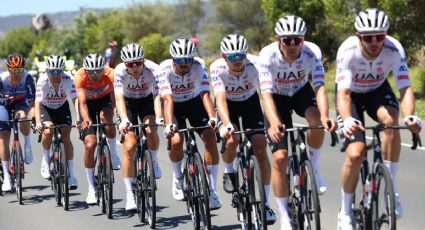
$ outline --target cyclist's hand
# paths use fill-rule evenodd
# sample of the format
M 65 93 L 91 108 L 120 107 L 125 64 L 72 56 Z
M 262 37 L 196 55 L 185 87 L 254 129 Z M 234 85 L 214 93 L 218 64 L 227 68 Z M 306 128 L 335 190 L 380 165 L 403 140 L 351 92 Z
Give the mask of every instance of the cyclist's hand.
M 0 105 L 7 106 L 11 104 L 11 100 L 8 98 L 0 98 Z
M 83 130 L 87 130 L 92 124 L 92 121 L 90 119 L 86 119 L 81 122 L 81 127 Z
M 343 125 L 341 129 L 342 133 L 348 138 L 355 134 L 353 133 L 357 130 L 365 131 L 365 129 L 363 126 L 361 121 L 356 119 L 352 117 L 348 117 L 343 120 Z
M 268 128 L 268 131 L 269 137 L 273 143 L 277 143 L 283 138 L 284 134 L 285 125 L 283 124 L 279 125 L 273 125 Z M 283 129 L 283 130 L 280 129 L 284 128 Z
M 174 134 L 175 128 L 176 130 L 176 125 L 174 124 L 167 124 L 165 127 L 164 131 L 163 132 L 164 137 L 169 138 L 173 136 Z
M 230 123 L 226 125 L 222 125 L 219 130 L 220 136 L 222 138 L 230 138 L 234 131 L 234 128 L 232 124 Z
M 218 119 L 215 117 L 211 118 L 210 117 L 210 121 L 209 119 L 208 124 L 212 130 L 213 129 L 215 131 L 217 131 L 218 127 Z
M 119 124 L 119 129 L 121 133 L 122 134 L 124 135 L 128 133 L 129 132 L 129 128 L 132 124 L 131 123 L 128 119 L 123 119 Z
M 156 118 L 155 122 L 157 125 L 164 126 L 165 122 L 164 118 L 162 117 L 158 118 Z
M 331 132 L 335 131 L 337 127 L 335 119 L 330 119 L 327 117 L 322 119 L 321 118 L 322 125 L 326 131 Z
M 412 133 L 418 134 L 421 131 L 423 124 L 422 120 L 417 116 L 415 115 L 411 115 L 404 118 L 405 125 L 406 124 L 408 126 Z
M 35 127 L 35 130 L 40 134 L 42 134 L 45 128 L 44 124 L 42 123 L 37 123 Z

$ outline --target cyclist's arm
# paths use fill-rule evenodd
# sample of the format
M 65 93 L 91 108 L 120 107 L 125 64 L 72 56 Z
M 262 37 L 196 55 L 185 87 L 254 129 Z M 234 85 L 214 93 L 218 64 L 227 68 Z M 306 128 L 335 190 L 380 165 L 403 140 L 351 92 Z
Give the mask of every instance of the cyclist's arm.
M 277 126 L 281 124 L 281 122 L 278 116 L 277 111 L 272 94 L 273 93 L 267 92 L 263 92 L 262 95 L 262 103 L 266 117 L 269 122 L 271 126 Z
M 321 120 L 326 122 L 329 118 L 329 107 L 327 94 L 326 89 L 324 85 L 319 85 L 321 86 L 316 87 L 316 95 L 317 105 L 320 112 L 321 118 Z
M 41 101 L 36 101 L 35 104 L 35 109 L 34 111 L 35 115 L 35 119 L 36 123 L 41 123 Z
M 164 115 L 165 123 L 168 124 L 172 124 L 173 122 L 173 113 L 174 109 L 173 98 L 172 94 L 166 94 L 163 96 L 164 104 Z
M 155 117 L 158 119 L 163 117 L 162 105 L 161 96 L 159 94 L 155 94 L 153 95 L 154 99 L 154 105 Z
M 206 111 L 210 119 L 215 117 L 215 113 L 214 108 L 210 95 L 209 91 L 204 91 L 200 93 L 201 98 Z
M 351 89 L 347 88 L 342 89 L 338 90 L 337 94 L 337 98 L 336 103 L 337 101 L 337 108 L 343 120 L 344 119 L 352 116 L 351 111 Z
M 77 96 L 79 104 L 78 108 L 81 116 L 83 120 L 91 120 L 90 117 L 87 105 L 86 97 L 86 93 L 84 88 L 80 88 L 78 89 L 77 90 Z
M 117 112 L 122 120 L 124 120 L 128 119 L 128 114 L 127 116 L 125 101 L 124 94 L 123 94 L 120 93 L 115 95 L 116 108 Z
M 412 115 L 415 113 L 415 97 L 413 89 L 411 86 L 409 86 L 398 90 L 400 91 L 400 95 L 401 107 L 403 113 L 405 117 Z
M 227 101 L 226 97 L 225 92 L 217 92 L 215 95 L 216 105 L 219 116 L 224 125 L 231 123 L 229 116 Z

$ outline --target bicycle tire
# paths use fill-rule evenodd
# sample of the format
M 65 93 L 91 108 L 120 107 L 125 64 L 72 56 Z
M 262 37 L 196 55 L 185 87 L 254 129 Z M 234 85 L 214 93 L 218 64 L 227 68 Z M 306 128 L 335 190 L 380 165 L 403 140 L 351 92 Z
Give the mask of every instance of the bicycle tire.
M 194 188 L 195 196 L 197 205 L 197 213 L 199 213 L 199 217 L 196 222 L 199 227 L 203 229 L 211 229 L 211 220 L 209 204 L 209 187 L 207 179 L 205 170 L 202 159 L 199 153 L 195 152 L 193 158 L 193 166 L 195 166 L 194 173 L 195 173 L 193 178 L 195 179 Z
M 142 181 L 143 169 L 144 165 L 142 157 L 140 152 L 138 151 L 142 151 L 138 147 L 136 151 L 135 162 L 136 175 L 135 178 L 135 190 L 134 192 L 135 196 L 135 200 L 137 207 L 137 211 L 140 222 L 143 223 L 145 222 L 145 204 L 143 188 Z
M 0 167 L 0 196 L 3 196 L 2 183 L 3 185 L 4 180 L 3 167 Z M 0 162 L 1 164 L 1 159 Z
M 299 219 L 301 215 L 300 210 L 301 212 L 300 205 L 300 194 L 299 189 L 296 189 L 295 182 L 296 181 L 293 163 L 294 160 L 292 155 L 288 157 L 287 171 L 288 185 L 289 189 L 288 206 L 288 215 L 290 216 L 292 225 L 298 225 Z M 297 229 L 297 226 L 293 226 L 293 228 Z
M 23 160 L 22 151 L 20 146 L 17 142 L 15 145 L 15 146 L 12 151 L 15 156 L 14 159 L 15 178 L 16 182 L 16 192 L 18 201 L 21 206 L 23 203 L 22 186 L 23 170 Z
M 103 180 L 104 178 L 103 185 L 102 183 L 104 193 L 103 194 L 104 204 L 106 209 L 106 213 L 109 219 L 112 219 L 113 197 L 113 193 L 112 166 L 111 156 L 109 148 L 106 144 L 103 147 L 103 163 L 104 167 L 103 174 Z
M 61 177 L 60 175 L 61 185 L 62 201 L 62 205 L 65 211 L 69 209 L 69 171 L 68 162 L 67 162 L 65 149 L 63 143 L 59 143 L 60 163 L 60 167 Z
M 305 208 L 303 208 L 303 221 L 299 223 L 300 229 L 310 229 L 312 230 L 317 229 L 321 229 L 320 220 L 320 203 L 316 185 L 315 174 L 311 163 L 309 160 L 305 160 L 302 165 L 300 175 L 301 173 L 302 183 L 301 188 L 302 202 Z
M 62 202 L 62 190 L 61 192 L 62 187 L 61 172 L 60 153 L 60 149 L 58 148 L 53 152 L 54 156 L 54 174 L 53 178 L 54 184 L 54 191 L 55 195 L 56 203 L 58 206 L 61 206 Z
M 250 210 L 251 210 L 251 222 L 252 229 L 267 230 L 267 223 L 265 209 L 265 194 L 260 165 L 255 155 L 251 155 L 249 160 L 250 176 L 248 179 L 249 181 L 249 203 L 251 206 Z
M 191 215 L 191 219 L 195 229 L 199 228 L 200 227 L 196 225 L 196 220 L 200 219 L 199 218 L 198 205 L 195 199 L 194 200 L 194 196 L 193 181 L 194 183 L 193 174 L 189 171 L 191 164 L 192 166 L 192 162 L 191 158 L 186 158 L 187 161 L 183 160 L 184 164 L 183 173 L 182 171 L 183 177 L 183 181 L 184 187 L 182 188 L 184 193 L 184 199 L 186 202 L 187 212 Z
M 239 153 L 235 163 L 237 165 L 235 173 L 236 173 L 235 180 L 235 187 L 236 191 L 233 195 L 232 199 L 232 203 L 237 209 L 237 217 L 241 225 L 241 228 L 245 230 L 248 229 L 248 223 L 247 216 L 251 215 L 249 213 L 246 205 L 247 201 L 247 198 L 248 194 L 246 186 L 246 180 L 244 171 L 245 167 L 245 156 L 240 154 Z
M 394 190 L 392 182 L 390 173 L 387 167 L 382 163 L 377 163 L 374 174 L 372 176 L 373 180 L 376 184 L 371 186 L 377 189 L 373 192 L 371 205 L 372 211 L 372 216 L 371 214 L 372 222 L 372 229 L 381 229 L 382 227 L 385 229 L 395 230 L 396 228 L 395 200 Z M 381 209 L 380 204 L 386 205 Z M 384 212 L 381 216 L 380 211 Z
M 147 208 L 145 210 L 147 214 L 148 218 L 148 222 L 151 229 L 155 229 L 156 219 L 156 193 L 155 189 L 156 185 L 155 177 L 153 168 L 153 164 L 151 156 L 151 154 L 148 150 L 144 150 L 144 166 L 143 177 L 142 182 L 145 184 L 141 187 L 143 187 L 144 197 L 145 204 L 143 205 Z

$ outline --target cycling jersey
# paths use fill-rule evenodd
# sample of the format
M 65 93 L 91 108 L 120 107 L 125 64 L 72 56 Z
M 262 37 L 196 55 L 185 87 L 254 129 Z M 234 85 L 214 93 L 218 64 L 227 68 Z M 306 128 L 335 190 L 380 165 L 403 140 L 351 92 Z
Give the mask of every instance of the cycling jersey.
M 10 75 L 8 71 L 1 73 L 0 80 L 0 90 L 2 97 L 13 97 L 12 103 L 20 104 L 22 103 L 28 106 L 28 103 L 33 102 L 35 98 L 35 85 L 33 77 L 26 71 L 24 71 L 21 80 L 15 89 L 11 84 L 10 79 Z
M 74 77 L 75 86 L 77 90 L 86 90 L 86 100 L 94 100 L 99 99 L 109 94 L 114 90 L 113 86 L 114 78 L 114 70 L 107 66 L 104 67 L 104 73 L 99 81 L 95 82 L 91 81 L 86 72 L 84 68 L 79 69 Z
M 259 58 L 259 79 L 261 92 L 270 92 L 281 95 L 292 96 L 297 92 L 305 85 L 309 82 L 308 74 L 311 73 L 314 88 L 325 84 L 324 69 L 322 62 L 322 55 L 319 47 L 313 43 L 304 40 L 301 50 L 300 56 L 292 63 L 286 62 L 283 58 L 277 42 L 275 42 L 263 48 L 260 53 Z
M 143 72 L 141 76 L 137 79 L 135 77 L 128 73 L 127 68 L 124 63 L 120 63 L 116 68 L 114 72 L 115 73 L 114 86 L 114 90 L 115 94 L 123 94 L 127 98 L 143 98 L 148 96 L 152 94 L 158 94 L 158 91 L 155 78 L 153 73 L 148 67 L 144 66 Z
M 360 48 L 360 40 L 355 36 L 350 37 L 344 41 L 338 50 L 337 57 L 337 69 L 336 82 L 338 85 L 338 89 L 350 89 L 354 92 L 361 93 L 371 92 L 381 86 L 387 78 L 391 70 L 393 71 L 395 81 L 398 89 L 410 86 L 409 70 L 406 62 L 406 58 L 404 50 L 400 43 L 392 37 L 387 35 L 384 41 L 383 47 L 378 57 L 374 60 L 370 61 L 363 57 Z
M 65 73 L 62 78 L 57 92 L 56 92 L 47 75 L 48 74 L 42 74 L 39 79 L 37 83 L 36 94 L 36 101 L 41 101 L 42 105 L 48 108 L 53 109 L 57 109 L 63 105 L 67 101 L 67 97 L 70 96 L 72 100 L 77 97 L 74 83 L 70 76 Z
M 163 96 L 169 94 L 173 95 L 174 102 L 184 102 L 192 99 L 198 96 L 202 92 L 209 91 L 209 81 L 208 76 L 205 70 L 201 64 L 195 59 L 189 72 L 183 76 L 178 75 L 173 68 L 173 59 L 169 59 L 164 61 L 160 64 L 157 78 L 158 78 L 159 93 Z
M 238 77 L 231 75 L 226 61 L 222 58 L 218 59 L 212 63 L 210 67 L 211 77 L 211 85 L 213 89 L 215 94 L 222 92 L 226 92 L 226 96 L 228 100 L 233 101 L 243 101 L 249 98 L 256 93 L 256 89 L 259 85 L 258 78 L 258 70 L 251 61 L 256 59 L 256 56 L 252 55 L 248 55 L 245 64 L 245 68 L 243 74 Z

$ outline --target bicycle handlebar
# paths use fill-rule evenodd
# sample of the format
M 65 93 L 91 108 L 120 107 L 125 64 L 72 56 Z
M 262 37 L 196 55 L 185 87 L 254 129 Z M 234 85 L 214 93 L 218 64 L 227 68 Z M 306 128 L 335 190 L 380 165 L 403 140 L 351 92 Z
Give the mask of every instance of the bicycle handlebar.
M 154 123 L 141 123 L 143 124 L 132 125 L 127 128 L 138 128 L 155 127 L 162 126 L 162 125 Z M 125 133 L 123 136 L 121 133 L 120 143 L 123 144 L 125 137 Z
M 173 132 L 178 133 L 179 133 L 195 131 L 199 129 L 202 129 L 209 128 L 211 127 L 207 125 L 205 126 L 191 127 L 183 129 L 176 130 Z M 171 150 L 171 138 L 167 138 L 167 150 Z
M 265 128 L 259 128 L 255 129 L 247 129 L 239 131 L 236 131 L 232 133 L 235 134 L 243 134 L 243 133 L 247 134 L 251 134 L 255 132 L 264 132 L 266 131 Z M 219 138 L 223 140 L 221 141 L 223 141 L 221 146 L 220 153 L 222 153 L 222 155 L 225 151 L 227 142 L 227 138 L 221 138 L 221 137 Z
M 62 124 L 60 125 L 56 125 L 46 126 L 45 129 L 53 129 L 65 127 L 74 128 L 78 128 L 78 126 L 74 125 Z M 42 138 L 42 134 L 39 134 L 38 139 L 38 143 L 40 143 Z M 33 133 L 37 132 L 35 131 L 37 130 L 33 129 Z

